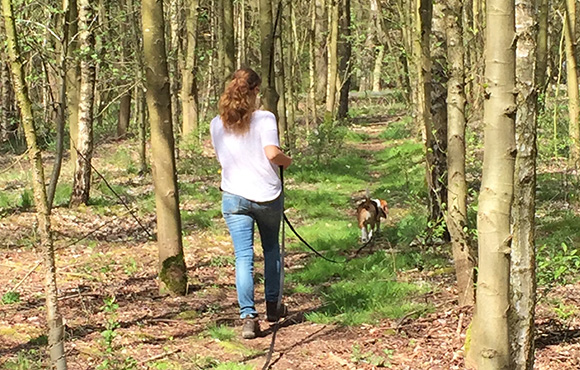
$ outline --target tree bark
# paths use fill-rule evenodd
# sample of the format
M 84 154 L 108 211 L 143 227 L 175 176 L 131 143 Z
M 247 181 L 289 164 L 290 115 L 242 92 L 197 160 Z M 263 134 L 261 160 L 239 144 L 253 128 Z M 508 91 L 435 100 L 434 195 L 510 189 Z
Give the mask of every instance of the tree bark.
M 153 178 L 155 191 L 157 222 L 157 237 L 159 253 L 159 266 L 160 292 L 168 291 L 173 294 L 185 295 L 187 288 L 187 272 L 183 254 L 181 222 L 174 150 L 174 142 L 171 111 L 171 101 L 164 32 L 163 2 L 156 0 L 142 0 L 142 7 L 143 47 L 145 59 L 147 102 L 151 126 L 151 143 L 153 163 Z
M 575 40 L 576 34 L 575 30 L 576 20 L 575 13 L 576 11 L 575 0 L 566 0 L 565 24 L 564 28 L 565 32 L 566 65 L 567 73 L 568 104 L 569 122 L 570 152 L 570 161 L 573 166 L 577 165 L 580 154 L 580 128 L 579 124 L 580 104 L 579 100 L 580 98 L 578 83 L 578 75 L 576 63 L 576 44 Z
M 77 206 L 81 204 L 87 204 L 89 199 L 91 178 L 91 165 L 93 150 L 93 111 L 95 96 L 95 88 L 96 68 L 94 59 L 91 54 L 95 52 L 95 39 L 91 25 L 94 11 L 89 0 L 79 0 L 79 38 L 82 52 L 81 61 L 81 80 L 78 113 L 78 136 L 75 145 L 78 154 L 75 169 L 73 188 L 70 203 L 71 206 Z
M 475 360 L 478 370 L 497 370 L 510 369 L 510 348 L 509 344 L 507 315 L 509 308 L 510 251 L 512 239 L 510 227 L 510 216 L 513 193 L 514 173 L 514 164 L 516 153 L 515 133 L 514 129 L 516 108 L 515 95 L 515 52 L 514 48 L 515 30 L 514 1 L 488 0 L 485 54 L 485 72 L 486 90 L 484 106 L 484 148 L 483 171 L 478 213 L 479 257 L 478 279 L 476 295 L 476 309 L 471 332 L 471 346 L 469 350 L 469 360 Z
M 12 122 L 14 117 L 14 96 L 10 74 L 9 59 L 4 52 L 4 48 L 0 48 L 0 142 L 2 142 L 9 139 L 13 126 Z M 4 29 L 4 22 L 0 22 L 0 43 L 4 44 L 5 40 L 4 36 L 6 33 Z
M 184 137 L 197 134 L 198 128 L 198 113 L 199 111 L 196 75 L 197 64 L 196 59 L 197 35 L 198 31 L 198 12 L 199 0 L 187 1 L 186 10 L 186 49 L 185 68 L 182 74 L 182 89 L 181 94 L 183 113 L 183 122 L 182 133 Z
M 32 173 L 32 184 L 36 208 L 36 213 L 41 246 L 45 267 L 45 292 L 47 323 L 49 328 L 48 339 L 48 345 L 52 367 L 58 370 L 67 370 L 67 365 L 64 347 L 64 328 L 63 321 L 58 309 L 58 293 L 56 281 L 56 268 L 53 241 L 51 227 L 50 211 L 46 195 L 45 180 L 41 152 L 38 147 L 32 107 L 25 79 L 23 66 L 20 60 L 20 49 L 15 26 L 15 21 L 10 0 L 2 0 L 2 10 L 5 27 L 7 43 L 7 52 L 10 60 L 16 97 L 19 105 L 27 144 Z
M 512 230 L 513 236 L 510 271 L 511 285 L 511 300 L 509 316 L 512 369 L 519 370 L 532 370 L 534 361 L 534 319 L 536 295 L 535 254 L 535 214 L 536 166 L 537 88 L 535 76 L 536 52 L 536 23 L 533 0 L 516 0 L 516 25 L 517 35 L 516 68 L 517 107 L 515 143 L 518 149 L 515 164 L 514 201 L 512 211 Z
M 461 0 L 447 0 L 446 16 L 447 51 L 449 78 L 447 85 L 448 143 L 448 189 L 448 209 L 446 222 L 450 234 L 452 250 L 456 273 L 459 305 L 472 305 L 474 301 L 474 261 L 465 229 L 468 225 L 467 210 L 467 187 L 465 173 L 466 142 L 465 137 L 466 124 L 465 111 L 465 81 L 462 15 L 463 11 Z
M 316 97 L 317 85 L 316 72 L 317 68 L 316 29 L 316 4 L 313 0 L 311 3 L 311 24 L 309 38 L 309 97 L 310 117 L 310 121 L 307 125 L 306 130 L 307 136 L 310 132 L 310 126 L 315 127 L 317 120 L 317 101 Z

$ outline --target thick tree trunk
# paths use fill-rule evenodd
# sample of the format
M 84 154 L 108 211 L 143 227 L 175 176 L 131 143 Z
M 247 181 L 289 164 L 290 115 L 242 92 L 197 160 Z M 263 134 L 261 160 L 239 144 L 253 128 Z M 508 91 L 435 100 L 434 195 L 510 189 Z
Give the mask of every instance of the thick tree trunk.
M 340 0 L 339 5 L 339 23 L 340 35 L 338 47 L 339 55 L 339 60 L 338 71 L 340 79 L 339 103 L 337 117 L 339 120 L 346 119 L 348 112 L 348 102 L 351 77 L 350 79 L 351 72 L 350 61 L 352 52 L 351 37 L 351 7 L 350 0 Z
M 509 316 L 512 369 L 519 370 L 532 370 L 534 361 L 534 318 L 536 294 L 535 255 L 535 213 L 536 167 L 537 86 L 535 78 L 536 46 L 537 33 L 533 0 L 516 0 L 516 20 L 517 40 L 516 63 L 516 86 L 518 93 L 517 99 L 516 134 L 517 155 L 515 165 L 514 200 L 512 211 L 512 230 L 513 236 L 510 271 L 511 285 L 511 300 Z
M 315 45 L 314 49 L 315 53 L 315 61 L 314 65 L 316 70 L 316 90 L 317 104 L 322 104 L 326 102 L 327 97 L 326 95 L 327 91 L 328 55 L 328 2 L 334 0 L 311 0 L 314 2 L 315 10 L 315 32 L 314 30 Z
M 181 222 L 174 150 L 174 142 L 171 111 L 171 103 L 168 68 L 166 55 L 164 31 L 163 2 L 156 0 L 142 0 L 142 9 L 143 44 L 145 59 L 147 102 L 151 126 L 151 143 L 153 163 L 153 178 L 155 191 L 157 222 L 157 236 L 159 252 L 159 267 L 160 291 L 174 294 L 185 295 L 187 288 L 187 272 L 183 254 Z
M 466 124 L 465 111 L 466 100 L 465 95 L 464 52 L 462 18 L 462 0 L 448 0 L 446 13 L 447 54 L 449 75 L 447 97 L 448 130 L 447 134 L 448 140 L 448 210 L 446 222 L 451 238 L 451 243 L 458 288 L 458 305 L 472 305 L 474 301 L 474 261 L 469 244 L 468 236 L 464 229 L 468 226 L 467 211 L 467 187 L 465 173 L 466 142 L 465 137 Z
M 260 26 L 261 48 L 261 60 L 262 96 L 263 98 L 262 103 L 265 109 L 273 113 L 278 118 L 277 104 L 279 97 L 275 87 L 274 64 L 274 29 L 272 15 L 272 2 L 269 0 L 259 0 L 260 10 Z M 278 6 L 282 6 L 280 2 Z
M 64 328 L 63 321 L 58 309 L 58 293 L 56 281 L 56 268 L 51 226 L 50 211 L 46 197 L 45 180 L 41 153 L 38 147 L 31 102 L 29 96 L 22 64 L 20 60 L 20 50 L 17 37 L 11 0 L 2 0 L 2 10 L 5 27 L 7 43 L 7 52 L 9 56 L 15 91 L 21 114 L 32 172 L 33 188 L 41 247 L 46 271 L 45 280 L 46 317 L 49 330 L 48 337 L 48 346 L 51 362 L 51 366 L 57 370 L 67 370 L 67 365 L 64 347 Z
M 514 130 L 516 109 L 515 94 L 515 52 L 514 48 L 515 30 L 514 1 L 487 0 L 487 20 L 485 54 L 485 72 L 486 90 L 484 106 L 484 148 L 483 171 L 478 213 L 479 259 L 478 279 L 476 295 L 476 310 L 472 326 L 469 359 L 475 361 L 478 370 L 510 370 L 510 352 L 507 315 L 509 308 L 510 257 L 512 237 L 510 227 L 510 216 L 513 193 L 514 167 L 516 152 L 515 134 Z
M 576 63 L 576 55 L 575 28 L 576 22 L 575 13 L 576 11 L 575 0 L 566 0 L 565 24 L 564 28 L 565 32 L 566 58 L 568 101 L 569 125 L 570 149 L 570 161 L 573 166 L 577 165 L 580 158 L 580 128 L 579 124 L 580 104 L 579 99 L 580 99 L 578 83 L 578 75 Z
M 338 0 L 330 0 L 329 9 L 329 27 L 330 35 L 328 45 L 328 62 L 326 100 L 326 108 L 325 119 L 329 120 L 334 117 L 334 113 L 336 101 L 336 96 L 338 76 L 338 44 L 339 22 L 339 9 Z
M 197 135 L 198 127 L 198 95 L 196 77 L 196 55 L 198 24 L 198 10 L 199 0 L 187 1 L 186 10 L 186 49 L 185 68 L 182 73 L 183 78 L 181 95 L 183 112 L 183 122 L 182 133 L 185 138 L 193 133 Z
M 91 178 L 91 165 L 93 150 L 93 111 L 95 96 L 95 88 L 96 68 L 94 59 L 92 56 L 95 50 L 95 38 L 93 32 L 92 25 L 93 11 L 90 0 L 79 0 L 79 35 L 80 45 L 83 52 L 81 63 L 81 80 L 78 113 L 78 137 L 74 144 L 78 153 L 75 169 L 73 187 L 70 203 L 71 206 L 77 206 L 81 204 L 87 204 L 89 199 Z

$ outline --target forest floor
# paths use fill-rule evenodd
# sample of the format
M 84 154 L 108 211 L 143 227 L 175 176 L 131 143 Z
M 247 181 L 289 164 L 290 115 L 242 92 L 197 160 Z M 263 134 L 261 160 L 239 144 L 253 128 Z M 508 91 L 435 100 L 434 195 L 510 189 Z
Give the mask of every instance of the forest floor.
M 59 307 L 66 324 L 68 369 L 262 369 L 272 338 L 272 326 L 261 319 L 261 335 L 253 340 L 241 340 L 240 335 L 241 322 L 238 317 L 231 243 L 219 211 L 219 194 L 214 193 L 220 177 L 215 170 L 199 176 L 180 176 L 180 183 L 195 186 L 196 196 L 182 199 L 185 250 L 190 282 L 189 293 L 183 297 L 160 296 L 156 279 L 157 263 L 157 246 L 137 222 L 100 184 L 94 186 L 95 205 L 72 210 L 62 206 L 55 207 L 52 219 L 57 249 Z M 418 307 L 394 318 L 382 316 L 367 323 L 347 324 L 313 319 L 328 303 L 328 296 L 315 289 L 302 289 L 292 276 L 317 261 L 310 253 L 296 247 L 289 250 L 285 263 L 290 280 L 285 302 L 290 311 L 277 332 L 271 369 L 372 369 L 382 367 L 394 369 L 464 369 L 464 337 L 472 316 L 472 308 L 457 306 L 453 271 L 448 264 L 437 267 L 394 267 L 394 280 L 426 287 L 405 298 Z M 0 369 L 45 369 L 46 325 L 43 295 L 44 277 L 40 256 L 35 250 L 34 213 L 29 209 L 14 209 L 0 214 L 0 292 L 4 302 L 0 306 Z M 537 310 L 536 369 L 580 369 L 580 283 L 574 281 L 545 290 Z M 107 157 L 125 145 L 119 141 L 99 145 L 94 164 L 108 174 L 110 182 L 127 191 L 123 195 L 141 201 L 138 218 L 145 229 L 155 230 L 155 218 L 150 196 L 152 189 L 150 178 L 132 175 L 130 169 L 113 166 Z M 365 140 L 346 140 L 345 144 L 369 161 L 375 161 L 388 144 L 381 135 L 388 121 L 354 126 L 352 132 Z M 343 189 L 333 184 L 332 190 L 348 201 L 341 207 L 353 246 L 337 254 L 352 256 L 358 247 L 353 203 L 364 193 L 364 187 Z M 380 253 L 388 258 L 409 246 L 391 242 L 392 238 L 382 237 L 355 258 L 367 259 L 361 268 L 371 269 L 372 254 Z M 385 235 L 403 218 L 406 211 L 399 201 L 387 199 L 391 204 L 391 218 L 384 223 Z M 367 187 L 378 190 L 385 173 L 376 168 L 366 170 Z M 311 191 L 316 184 L 305 184 L 293 177 L 289 169 L 288 192 Z M 0 181 L 0 193 L 28 186 L 19 178 Z M 299 217 L 297 206 L 287 212 L 299 229 L 315 222 L 306 216 Z M 259 311 L 264 313 L 263 290 L 259 275 L 256 295 Z M 4 162 L 24 170 L 28 167 L 14 157 Z M 16 290 L 20 295 L 11 302 L 7 292 Z M 321 227 L 317 225 L 307 238 L 315 238 Z M 260 271 L 261 259 L 258 254 L 256 272 Z M 334 232 L 335 225 L 329 225 L 326 234 Z M 211 156 L 211 150 L 206 148 L 204 155 Z

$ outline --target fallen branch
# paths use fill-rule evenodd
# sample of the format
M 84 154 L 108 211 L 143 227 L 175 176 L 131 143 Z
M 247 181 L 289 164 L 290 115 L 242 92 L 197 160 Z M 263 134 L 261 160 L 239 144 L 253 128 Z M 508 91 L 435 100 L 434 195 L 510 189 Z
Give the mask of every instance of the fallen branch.
M 181 349 L 176 349 L 174 350 L 153 356 L 144 360 L 140 361 L 139 364 L 145 364 L 145 363 L 161 359 L 171 355 L 177 353 L 181 351 Z

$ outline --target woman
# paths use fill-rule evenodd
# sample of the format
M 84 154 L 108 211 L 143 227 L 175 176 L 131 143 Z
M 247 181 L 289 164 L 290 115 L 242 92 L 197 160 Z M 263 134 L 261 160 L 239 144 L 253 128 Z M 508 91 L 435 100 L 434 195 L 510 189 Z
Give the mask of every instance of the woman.
M 253 274 L 254 260 L 253 245 L 254 223 L 257 224 L 262 244 L 265 266 L 264 270 L 266 307 L 268 321 L 275 321 L 286 311 L 284 307 L 277 311 L 277 303 L 280 290 L 280 256 L 279 235 L 280 223 L 283 210 L 283 197 L 281 183 L 278 173 L 279 165 L 286 169 L 293 160 L 280 150 L 276 120 L 271 112 L 256 109 L 256 102 L 261 80 L 255 71 L 246 67 L 235 72 L 219 101 L 219 115 L 213 119 L 210 125 L 210 131 L 214 148 L 222 169 L 221 189 L 223 193 L 222 200 L 222 211 L 233 242 L 236 261 L 236 286 L 240 311 L 240 316 L 243 320 L 242 337 L 246 339 L 254 338 L 259 329 L 254 301 L 254 287 Z

